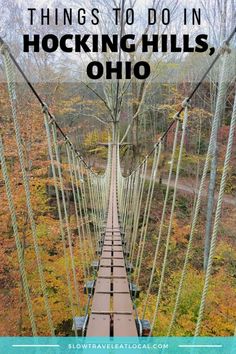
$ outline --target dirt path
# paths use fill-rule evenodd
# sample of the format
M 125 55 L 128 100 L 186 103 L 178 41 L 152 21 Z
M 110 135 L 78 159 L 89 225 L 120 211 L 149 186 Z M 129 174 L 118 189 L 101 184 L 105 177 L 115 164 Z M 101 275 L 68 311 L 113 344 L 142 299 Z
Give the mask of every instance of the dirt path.
M 195 182 L 180 178 L 177 187 L 178 191 L 182 191 L 182 192 L 191 194 L 195 194 L 198 192 L 198 188 L 195 188 L 194 183 Z M 226 205 L 235 207 L 236 209 L 236 197 L 230 196 L 232 195 L 225 195 L 223 199 L 223 201 Z M 168 180 L 167 178 L 163 178 L 162 180 L 162 184 L 165 185 L 167 185 Z M 206 198 L 207 196 L 207 190 L 206 188 L 203 192 L 202 196 Z M 96 167 L 102 168 L 106 167 L 101 164 L 96 163 Z M 175 181 L 173 179 L 170 184 L 171 188 L 174 188 Z M 215 196 L 215 201 L 217 201 L 218 197 L 218 193 L 216 193 Z M 145 178 L 148 180 L 150 180 L 150 175 L 149 175 Z
M 184 182 L 184 183 L 180 180 L 178 184 L 177 189 L 186 193 L 192 194 L 196 194 L 198 191 L 199 190 L 192 185 L 185 181 Z M 236 207 L 236 197 L 231 196 L 229 195 L 225 195 L 223 199 L 224 203 L 232 206 Z M 206 198 L 207 196 L 207 190 L 204 190 L 202 194 L 202 196 Z M 162 178 L 162 183 L 167 186 L 167 182 L 168 180 L 164 178 L 163 180 Z M 174 180 L 172 180 L 170 185 L 171 185 L 172 188 L 174 188 Z M 218 193 L 216 193 L 215 195 L 215 199 L 217 202 L 218 197 Z

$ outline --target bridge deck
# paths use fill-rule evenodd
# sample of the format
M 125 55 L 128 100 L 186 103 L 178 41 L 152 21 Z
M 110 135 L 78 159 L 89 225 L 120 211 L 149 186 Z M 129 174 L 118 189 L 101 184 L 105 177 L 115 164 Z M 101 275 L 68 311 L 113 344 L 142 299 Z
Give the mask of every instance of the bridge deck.
M 108 212 L 104 240 L 95 287 L 95 291 L 93 297 L 92 306 L 87 329 L 87 336 L 137 336 L 137 331 L 134 318 L 134 313 L 129 288 L 123 250 L 121 233 L 118 216 L 116 173 L 116 147 L 113 145 L 112 158 L 112 165 L 110 189 Z

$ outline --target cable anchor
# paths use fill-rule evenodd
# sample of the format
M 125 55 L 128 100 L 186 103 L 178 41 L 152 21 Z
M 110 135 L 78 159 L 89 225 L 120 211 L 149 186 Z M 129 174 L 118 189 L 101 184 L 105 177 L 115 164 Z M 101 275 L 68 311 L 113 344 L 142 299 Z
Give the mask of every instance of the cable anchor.
M 188 108 L 192 107 L 191 106 L 191 102 L 189 98 L 190 97 L 186 97 L 183 101 L 182 103 L 182 107 L 185 108 L 187 107 Z
M 230 49 L 229 45 L 225 39 L 222 43 L 222 44 L 219 49 L 219 54 L 224 55 L 222 54 L 226 53 L 230 54 L 231 52 L 231 47 Z

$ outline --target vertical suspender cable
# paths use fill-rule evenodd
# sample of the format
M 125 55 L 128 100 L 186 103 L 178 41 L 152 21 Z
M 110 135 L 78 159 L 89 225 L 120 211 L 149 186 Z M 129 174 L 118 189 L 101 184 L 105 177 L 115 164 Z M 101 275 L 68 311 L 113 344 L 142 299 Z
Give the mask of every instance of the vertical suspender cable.
M 65 265 L 67 283 L 69 299 L 70 307 L 73 319 L 75 318 L 76 314 L 74 310 L 74 303 L 71 284 L 70 275 L 69 264 L 67 254 L 65 235 L 61 207 L 58 187 L 57 184 L 57 179 L 55 167 L 52 147 L 51 134 L 49 123 L 50 121 L 47 110 L 47 107 L 44 107 L 44 120 L 47 138 L 49 156 L 51 165 L 55 191 L 56 197 L 58 214 L 59 218 L 60 226 L 60 233 L 62 240 L 63 249 Z
M 2 169 L 3 178 L 5 183 L 6 193 L 10 212 L 12 224 L 13 232 L 15 240 L 19 265 L 20 272 L 24 291 L 27 305 L 31 324 L 32 332 L 33 336 L 37 336 L 37 331 L 34 313 L 33 310 L 28 281 L 27 278 L 25 266 L 23 256 L 23 252 L 20 237 L 18 231 L 16 213 L 15 209 L 11 190 L 10 181 L 8 173 L 6 164 L 3 144 L 2 139 L 0 134 L 0 158 Z
M 178 182 L 182 158 L 184 143 L 187 124 L 188 118 L 188 112 L 189 102 L 187 98 L 183 103 L 184 111 L 184 117 L 182 131 L 180 146 L 178 159 L 177 166 L 175 181 L 173 198 L 172 201 L 171 213 L 169 222 L 166 242 L 164 258 L 162 268 L 157 297 L 155 309 L 153 319 L 151 326 L 151 328 L 150 335 L 151 335 L 155 324 L 161 298 L 161 294 L 164 281 L 164 279 L 166 268 L 169 249 L 169 245 L 172 231 L 172 227 L 174 215 L 175 206 L 177 190 Z
M 81 203 L 81 194 L 79 190 L 79 186 L 78 181 L 79 177 L 77 173 L 77 163 L 76 158 L 74 152 L 72 152 L 73 169 L 75 178 L 75 182 L 76 192 L 77 197 L 78 209 L 81 221 L 80 223 L 81 227 L 81 234 L 82 238 L 83 248 L 85 254 L 86 266 L 87 275 L 88 277 L 90 273 L 89 264 L 88 266 L 89 256 L 87 251 L 87 247 L 85 237 L 85 232 L 83 219 Z
M 197 323 L 194 336 L 198 336 L 200 333 L 201 325 L 203 317 L 209 284 L 212 269 L 213 261 L 216 245 L 218 233 L 218 229 L 221 215 L 225 185 L 226 187 L 227 176 L 232 150 L 235 131 L 236 121 L 236 98 L 235 96 L 233 111 L 228 139 L 227 147 L 222 175 L 221 180 L 220 187 L 215 215 L 214 223 L 213 228 L 211 239 L 211 243 L 208 262 L 207 267 L 201 301 L 198 316 Z
M 134 275 L 135 280 L 137 276 L 137 272 L 139 272 L 140 261 L 141 261 L 140 257 L 145 234 L 146 224 L 149 217 L 148 215 L 149 205 L 151 201 L 152 187 L 154 184 L 154 180 L 156 175 L 157 157 L 158 156 L 157 149 L 155 149 L 153 161 L 151 174 L 149 182 L 148 191 L 146 199 L 145 207 L 142 225 L 141 230 L 141 234 L 140 236 L 138 250 L 136 260 Z
M 195 208 L 193 215 L 192 222 L 188 244 L 181 276 L 177 292 L 174 309 L 169 327 L 167 336 L 171 334 L 175 321 L 180 300 L 186 274 L 193 242 L 194 236 L 201 204 L 201 198 L 203 193 L 209 166 L 212 156 L 213 141 L 216 139 L 217 126 L 219 119 L 219 114 L 221 114 L 221 108 L 223 104 L 225 95 L 225 82 L 224 84 L 226 69 L 228 65 L 228 56 L 225 52 L 219 82 L 219 88 L 217 100 L 216 104 L 216 108 L 212 125 L 212 129 L 206 157 L 204 165 L 200 184 L 196 201 Z
M 65 221 L 69 248 L 71 263 L 73 276 L 74 286 L 76 297 L 76 299 L 78 307 L 80 307 L 79 294 L 76 272 L 72 242 L 71 237 L 71 232 L 69 224 L 68 214 L 67 209 L 65 196 L 64 187 L 61 168 L 61 164 L 59 155 L 57 139 L 57 134 L 55 125 L 53 120 L 51 127 L 52 129 L 53 145 L 57 164 L 57 168 L 61 193 L 64 212 Z
M 46 313 L 51 334 L 53 337 L 55 332 L 52 319 L 51 310 L 49 305 L 48 296 L 46 288 L 46 284 L 44 274 L 40 252 L 38 244 L 36 226 L 32 207 L 29 182 L 25 168 L 24 156 L 23 152 L 21 136 L 19 124 L 17 116 L 16 97 L 15 81 L 14 78 L 12 63 L 8 50 L 4 50 L 3 55 L 7 78 L 9 94 L 11 103 L 12 113 L 17 145 L 18 153 L 22 174 L 24 189 L 25 189 L 26 201 L 33 240 L 37 263 L 41 287 L 42 289 L 45 307 Z
M 153 197 L 154 189 L 156 181 L 156 175 L 159 165 L 160 158 L 162 149 L 162 142 L 160 142 L 160 144 L 158 146 L 158 151 L 155 164 L 154 173 L 153 173 L 151 189 L 150 194 L 149 201 L 146 218 L 145 226 L 144 231 L 144 235 L 141 250 L 140 259 L 137 276 L 136 280 L 137 284 L 139 284 L 139 280 L 142 262 L 145 244 L 146 240 L 148 223 L 150 215 L 152 201 Z
M 85 280 L 86 279 L 86 274 L 84 252 L 82 245 L 80 229 L 79 222 L 80 224 L 78 212 L 78 207 L 77 202 L 75 189 L 74 178 L 72 170 L 72 166 L 71 153 L 70 148 L 66 142 L 66 149 L 68 162 L 69 166 L 69 170 L 71 183 L 73 197 L 75 214 L 76 218 L 77 229 L 79 241 L 80 255 L 81 255 L 82 267 Z
M 143 320 L 145 315 L 149 296 L 151 291 L 154 275 L 156 270 L 156 266 L 159 249 L 161 241 L 164 222 L 165 218 L 168 199 L 169 196 L 170 184 L 172 176 L 175 158 L 176 149 L 178 137 L 179 127 L 179 119 L 177 119 L 177 121 L 175 129 L 175 133 L 172 151 L 171 161 L 168 178 L 163 208 L 162 210 L 162 214 L 159 228 L 158 237 L 153 261 L 152 270 L 151 274 L 144 304 L 143 315 Z
M 142 202 L 143 198 L 144 190 L 146 180 L 147 168 L 147 159 L 143 165 L 143 169 L 141 175 L 141 179 L 140 196 L 138 201 L 137 216 L 135 222 L 133 233 L 133 240 L 130 255 L 130 259 L 131 263 L 133 263 L 135 248 L 138 232 L 139 222 L 140 215 Z

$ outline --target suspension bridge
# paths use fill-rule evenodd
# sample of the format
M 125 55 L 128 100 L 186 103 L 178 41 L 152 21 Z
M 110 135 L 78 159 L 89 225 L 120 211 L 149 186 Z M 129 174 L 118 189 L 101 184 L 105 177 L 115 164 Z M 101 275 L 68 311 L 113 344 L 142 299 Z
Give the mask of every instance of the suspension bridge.
M 166 273 L 176 205 L 177 190 L 192 98 L 217 61 L 222 59 L 216 104 L 208 147 L 192 213 L 191 226 L 175 301 L 167 335 L 172 335 L 177 318 L 181 297 L 189 263 L 205 186 L 216 139 L 218 123 L 227 90 L 228 72 L 234 58 L 230 49 L 230 42 L 235 34 L 235 28 L 224 42 L 215 58 L 195 88 L 183 102 L 182 107 L 174 116 L 166 130 L 143 161 L 126 178 L 122 174 L 120 163 L 120 141 L 118 123 L 114 123 L 112 140 L 108 144 L 107 166 L 103 175 L 95 173 L 72 143 L 15 59 L 6 43 L 1 39 L 1 53 L 4 63 L 11 107 L 11 115 L 27 209 L 45 313 L 45 325 L 49 328 L 51 335 L 55 336 L 55 330 L 40 246 L 37 234 L 37 227 L 32 202 L 31 182 L 26 167 L 26 160 L 18 110 L 19 89 L 16 83 L 16 73 L 20 74 L 41 106 L 49 159 L 54 183 L 56 205 L 60 227 L 60 236 L 63 248 L 68 296 L 68 305 L 70 309 L 74 334 L 81 336 L 151 336 L 158 318 Z M 138 313 L 135 302 L 140 292 L 139 286 L 147 237 L 147 233 L 156 180 L 163 151 L 163 142 L 171 130 L 174 134 L 169 172 L 153 258 L 151 262 L 151 272 L 146 290 L 142 314 Z M 212 270 L 227 177 L 234 140 L 236 120 L 236 101 L 234 101 L 224 161 L 217 200 L 211 239 L 209 258 L 205 275 L 195 330 L 195 336 L 200 336 Z M 33 335 L 38 336 L 38 330 L 33 301 L 24 259 L 15 203 L 4 146 L 4 135 L 0 133 L 0 154 L 1 168 L 10 214 L 23 288 Z M 80 290 L 77 276 L 78 268 L 75 258 L 74 242 L 71 229 L 65 188 L 68 178 L 73 201 L 77 232 L 77 238 L 85 283 L 83 292 L 87 299 L 87 304 L 82 306 Z M 147 320 L 146 316 L 160 251 L 161 244 L 164 244 L 164 252 L 154 310 L 152 319 Z M 164 233 L 164 225 L 167 218 L 168 201 L 171 197 L 171 204 L 169 212 L 167 232 Z M 148 165 L 151 165 L 151 174 L 147 177 Z M 146 180 L 148 181 L 147 194 L 144 193 Z M 61 149 L 64 149 L 64 161 L 62 161 Z

